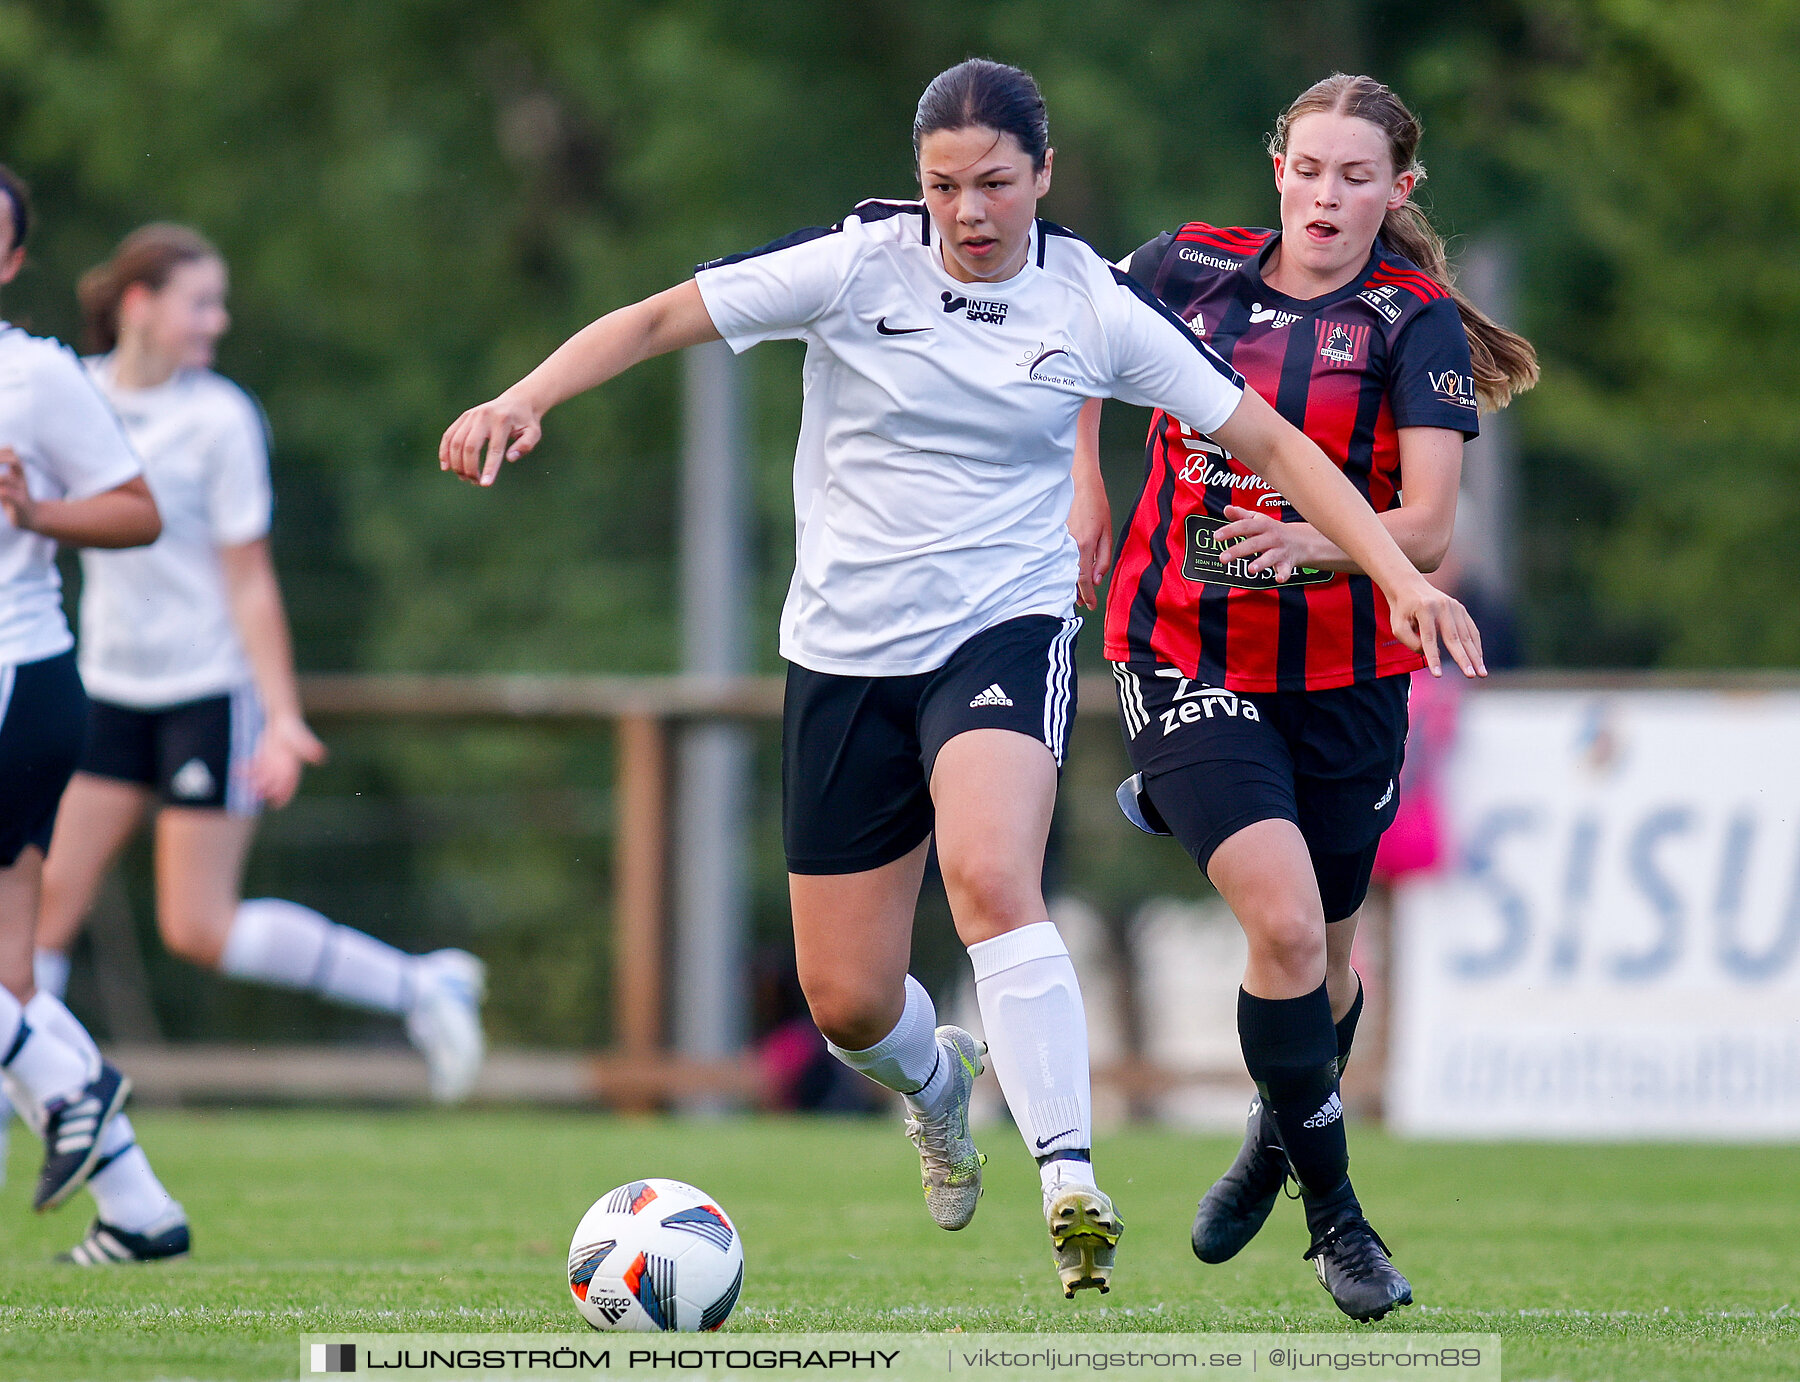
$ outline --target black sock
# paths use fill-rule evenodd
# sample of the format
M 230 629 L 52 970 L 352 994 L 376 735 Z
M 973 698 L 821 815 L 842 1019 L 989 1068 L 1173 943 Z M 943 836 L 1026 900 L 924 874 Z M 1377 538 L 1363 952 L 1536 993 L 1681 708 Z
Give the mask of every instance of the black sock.
M 1343 1018 L 1336 1022 L 1337 1071 L 1341 1080 L 1352 1046 L 1358 1022 L 1362 1013 L 1364 1004 L 1364 989 L 1359 974 L 1352 970 L 1358 985 L 1355 999 Z
M 1301 1189 L 1310 1228 L 1316 1238 L 1325 1226 L 1359 1210 L 1348 1177 L 1348 1154 L 1337 1075 L 1337 1043 L 1325 984 L 1299 999 L 1264 1000 L 1239 989 L 1239 1032 L 1246 1063 L 1267 1112 L 1273 1118 Z

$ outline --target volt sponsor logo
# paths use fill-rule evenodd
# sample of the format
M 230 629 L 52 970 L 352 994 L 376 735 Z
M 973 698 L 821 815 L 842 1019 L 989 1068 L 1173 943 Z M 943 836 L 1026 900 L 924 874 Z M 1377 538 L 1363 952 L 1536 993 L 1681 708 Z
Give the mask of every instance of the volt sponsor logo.
M 1432 388 L 1441 401 L 1475 411 L 1478 405 L 1473 378 L 1453 369 L 1440 372 L 1434 371 L 1429 374 Z

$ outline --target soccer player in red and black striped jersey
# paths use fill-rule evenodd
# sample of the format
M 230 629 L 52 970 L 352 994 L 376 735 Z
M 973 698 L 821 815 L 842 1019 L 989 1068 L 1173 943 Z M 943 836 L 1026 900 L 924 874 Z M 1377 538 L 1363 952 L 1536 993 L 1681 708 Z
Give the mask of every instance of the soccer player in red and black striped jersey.
M 1145 482 L 1124 535 L 1107 604 L 1105 651 L 1114 668 L 1134 775 L 1120 799 L 1137 824 L 1177 836 L 1235 911 L 1250 942 L 1238 1020 L 1246 1062 L 1258 1088 L 1242 1153 L 1199 1206 L 1192 1245 L 1204 1262 L 1227 1261 L 1259 1230 L 1290 1172 L 1301 1186 L 1317 1273 L 1339 1307 L 1357 1319 L 1378 1319 L 1412 1295 L 1365 1218 L 1351 1186 L 1338 1080 L 1363 1002 L 1348 956 L 1380 834 L 1393 818 L 1406 730 L 1408 676 L 1426 661 L 1396 637 L 1382 593 L 1357 565 L 1296 513 L 1287 498 L 1218 443 L 1162 410 L 1150 426 Z M 1379 82 L 1338 74 L 1308 89 L 1282 116 L 1270 145 L 1281 210 L 1279 230 L 1189 225 L 1147 243 L 1129 258 L 1129 271 L 1342 469 L 1416 567 L 1435 570 L 1452 537 L 1463 441 L 1477 432 L 1479 406 L 1499 407 L 1537 377 L 1530 344 L 1490 321 L 1451 288 L 1442 243 L 1409 197 L 1420 177 L 1418 120 Z M 1090 405 L 1077 470 L 1093 473 L 1097 405 Z

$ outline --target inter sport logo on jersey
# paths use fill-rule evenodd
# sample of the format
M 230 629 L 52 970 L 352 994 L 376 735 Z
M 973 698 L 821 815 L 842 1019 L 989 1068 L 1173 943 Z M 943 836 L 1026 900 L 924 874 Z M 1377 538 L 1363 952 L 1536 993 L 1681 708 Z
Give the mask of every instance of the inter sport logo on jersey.
M 1253 303 L 1249 321 L 1254 324 L 1268 325 L 1271 330 L 1282 329 L 1300 319 L 1300 314 L 1289 312 L 1271 307 L 1266 309 L 1261 303 Z
M 963 310 L 968 320 L 985 324 L 1000 325 L 1005 322 L 1010 305 L 1002 301 L 970 299 L 946 290 L 941 295 L 943 310 L 947 315 Z

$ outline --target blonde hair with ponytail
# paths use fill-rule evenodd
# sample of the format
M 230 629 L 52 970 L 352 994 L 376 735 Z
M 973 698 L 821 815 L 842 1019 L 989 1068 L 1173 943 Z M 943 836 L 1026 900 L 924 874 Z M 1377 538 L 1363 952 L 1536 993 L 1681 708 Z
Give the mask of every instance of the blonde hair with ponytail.
M 1411 261 L 1448 291 L 1458 307 L 1469 342 L 1478 400 L 1486 409 L 1497 410 L 1538 381 L 1537 353 L 1528 340 L 1492 320 L 1457 289 L 1444 243 L 1423 210 L 1410 199 L 1386 213 L 1380 233 L 1388 247 Z M 1336 73 L 1306 89 L 1280 116 L 1267 145 L 1272 156 L 1286 154 L 1289 129 L 1303 116 L 1318 113 L 1340 114 L 1374 123 L 1386 136 L 1395 174 L 1411 173 L 1421 182 L 1427 174 L 1416 156 L 1423 130 L 1420 121 L 1389 88 L 1369 77 Z

